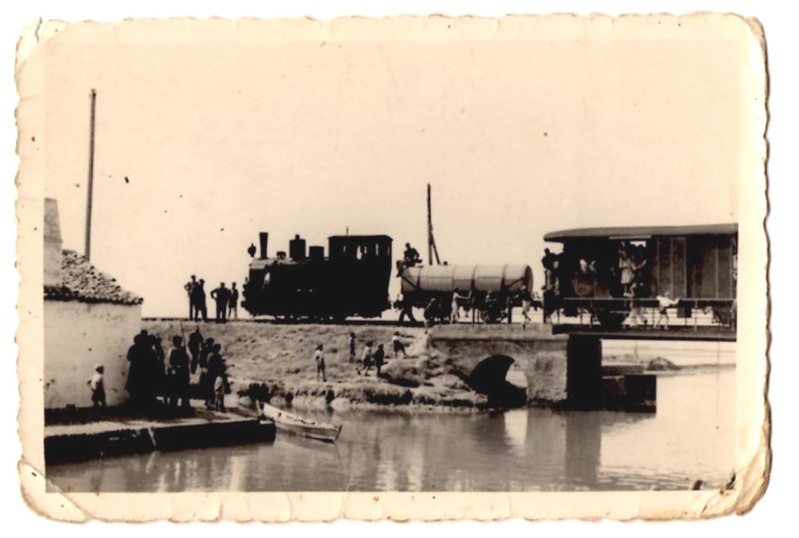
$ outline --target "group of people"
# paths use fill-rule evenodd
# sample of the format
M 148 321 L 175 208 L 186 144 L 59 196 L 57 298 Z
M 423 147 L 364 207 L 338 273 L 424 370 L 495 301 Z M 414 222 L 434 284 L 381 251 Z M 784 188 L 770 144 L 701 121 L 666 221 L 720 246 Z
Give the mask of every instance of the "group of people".
M 473 309 L 480 315 L 480 321 L 487 323 L 495 323 L 507 319 L 510 324 L 512 320 L 511 314 L 513 306 L 521 304 L 523 317 L 523 329 L 531 321 L 530 314 L 533 304 L 533 296 L 527 286 L 523 284 L 517 293 L 493 293 L 489 291 L 482 295 L 477 296 L 472 292 L 464 294 L 459 288 L 454 288 L 448 308 L 445 302 L 435 297 L 431 298 L 424 310 L 425 328 L 431 327 L 437 319 L 448 319 L 450 324 L 455 324 L 459 322 L 461 317 L 461 309 Z
M 225 411 L 224 396 L 231 392 L 226 362 L 221 352 L 221 345 L 212 338 L 204 338 L 197 326 L 194 331 L 189 335 L 188 342 L 189 363 L 191 376 L 195 377 L 205 404 L 207 408 Z
M 610 255 L 599 260 L 581 258 L 577 260 L 577 275 L 592 276 L 600 281 L 606 283 L 619 295 L 632 300 L 629 322 L 633 326 L 650 324 L 645 316 L 645 308 L 637 299 L 651 297 L 652 288 L 647 263 L 646 245 L 623 241 L 619 243 L 615 257 L 611 251 Z M 556 311 L 554 298 L 560 290 L 561 255 L 553 253 L 547 248 L 541 261 L 545 272 L 544 297 L 545 320 L 549 312 Z M 669 309 L 678 306 L 680 302 L 680 298 L 672 298 L 668 290 L 653 296 L 657 302 L 656 314 L 653 318 L 652 328 L 666 329 L 669 324 Z
M 361 354 L 360 361 L 360 366 L 357 370 L 358 375 L 368 376 L 371 369 L 374 365 L 377 377 L 381 377 L 381 370 L 386 360 L 386 352 L 382 343 L 378 344 L 376 349 L 374 348 L 375 342 L 371 340 L 366 341 Z M 401 340 L 399 331 L 395 331 L 392 336 L 391 341 L 394 359 L 401 355 L 406 358 L 407 356 L 405 343 Z M 349 337 L 349 362 L 354 363 L 358 362 L 357 355 L 357 342 L 355 332 L 350 332 Z
M 238 319 L 239 291 L 235 282 L 232 283 L 231 288 L 227 288 L 224 282 L 221 282 L 219 286 L 211 291 L 210 295 L 216 304 L 216 323 L 225 323 L 229 318 Z M 190 280 L 184 285 L 184 289 L 187 293 L 189 301 L 189 320 L 198 321 L 201 319 L 205 322 L 208 318 L 206 299 L 205 282 L 202 278 L 198 280 L 195 275 L 191 275 Z
M 130 396 L 130 403 L 136 410 L 150 410 L 160 402 L 171 407 L 190 408 L 192 378 L 196 379 L 200 395 L 208 409 L 224 411 L 224 395 L 231 393 L 225 360 L 221 354 L 221 346 L 212 338 L 204 339 L 198 327 L 188 337 L 188 352 L 181 336 L 172 336 L 172 347 L 167 358 L 162 345 L 161 338 L 144 330 L 135 336 L 133 343 L 128 350 L 127 359 L 130 363 L 125 387 Z M 97 365 L 94 373 L 88 382 L 92 395 L 93 408 L 106 407 L 106 400 L 103 365 Z
M 379 343 L 376 348 L 373 340 L 365 341 L 359 361 L 357 351 L 357 338 L 354 332 L 350 332 L 348 337 L 349 363 L 359 363 L 356 374 L 367 376 L 374 366 L 378 378 L 382 376 L 381 370 L 388 357 L 383 343 Z M 313 357 L 316 364 L 316 375 L 317 381 L 321 380 L 326 382 L 326 365 L 324 355 L 324 344 L 318 344 L 314 351 Z M 401 356 L 407 357 L 405 345 L 400 336 L 399 331 L 395 331 L 391 340 L 394 358 Z

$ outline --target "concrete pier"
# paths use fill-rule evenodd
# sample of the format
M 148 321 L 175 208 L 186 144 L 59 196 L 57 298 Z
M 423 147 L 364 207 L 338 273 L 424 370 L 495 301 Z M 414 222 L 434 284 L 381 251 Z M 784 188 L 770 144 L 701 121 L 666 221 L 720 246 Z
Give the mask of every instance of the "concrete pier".
M 567 365 L 567 404 L 569 408 L 584 409 L 594 409 L 601 408 L 603 403 L 602 362 L 602 346 L 601 341 L 598 337 L 590 336 L 569 336 L 566 353 Z
M 81 461 L 105 457 L 147 453 L 157 450 L 165 451 L 274 441 L 276 430 L 274 423 L 262 423 L 256 418 L 245 417 L 236 413 L 209 413 L 208 416 L 155 420 L 140 419 L 122 420 L 109 420 L 77 424 L 45 425 L 44 442 L 45 460 L 48 465 L 72 461 Z

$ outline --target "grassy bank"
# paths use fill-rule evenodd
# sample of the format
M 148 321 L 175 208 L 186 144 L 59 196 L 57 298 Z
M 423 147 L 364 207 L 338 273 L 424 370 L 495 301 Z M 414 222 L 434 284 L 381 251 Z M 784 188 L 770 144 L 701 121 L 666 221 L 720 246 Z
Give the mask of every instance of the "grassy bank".
M 245 389 L 252 384 L 263 384 L 275 397 L 276 403 L 291 401 L 294 405 L 306 407 L 321 407 L 329 404 L 333 408 L 393 406 L 400 408 L 473 409 L 485 406 L 485 397 L 469 389 L 457 371 L 449 366 L 445 358 L 428 352 L 423 329 L 370 325 L 328 325 L 231 322 L 226 324 L 202 323 L 198 325 L 204 338 L 214 338 L 222 347 L 222 352 L 228 364 L 234 392 Z M 367 341 L 374 341 L 374 348 L 383 343 L 387 358 L 383 369 L 384 377 L 376 378 L 374 367 L 368 376 L 358 374 L 360 355 Z M 195 328 L 196 324 L 169 320 L 145 320 L 142 328 L 161 336 L 165 343 L 174 335 L 183 335 L 184 341 Z M 318 344 L 324 344 L 327 382 L 318 381 L 313 353 Z M 391 337 L 397 329 L 406 347 L 407 357 L 394 358 Z M 356 334 L 357 354 L 355 363 L 350 362 L 348 340 L 350 331 Z

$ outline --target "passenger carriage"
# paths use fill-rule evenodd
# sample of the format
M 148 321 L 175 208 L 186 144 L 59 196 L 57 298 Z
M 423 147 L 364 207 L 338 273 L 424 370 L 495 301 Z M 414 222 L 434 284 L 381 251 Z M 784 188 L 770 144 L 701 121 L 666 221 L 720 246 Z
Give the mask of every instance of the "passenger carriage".
M 557 312 L 571 317 L 584 310 L 605 327 L 619 327 L 634 307 L 657 308 L 659 296 L 679 301 L 676 306 L 678 317 L 687 318 L 702 311 L 712 312 L 715 322 L 733 327 L 736 319 L 737 253 L 737 224 L 716 224 L 712 225 L 641 227 L 588 228 L 557 231 L 544 236 L 545 241 L 562 244 L 562 252 L 547 262 L 547 277 L 543 290 L 545 312 L 550 315 Z

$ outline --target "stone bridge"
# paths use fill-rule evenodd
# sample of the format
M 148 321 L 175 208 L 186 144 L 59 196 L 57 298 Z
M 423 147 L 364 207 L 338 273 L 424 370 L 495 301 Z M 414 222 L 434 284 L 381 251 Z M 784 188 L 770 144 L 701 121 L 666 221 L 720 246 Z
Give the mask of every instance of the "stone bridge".
M 432 330 L 427 343 L 430 350 L 448 358 L 454 368 L 477 391 L 489 394 L 506 384 L 505 378 L 510 366 L 515 362 L 524 373 L 527 381 L 527 401 L 581 408 L 593 408 L 599 406 L 602 398 L 602 351 L 600 339 L 596 336 L 554 335 L 549 325 L 529 325 L 525 330 L 519 325 L 473 325 L 462 324 L 436 326 Z

